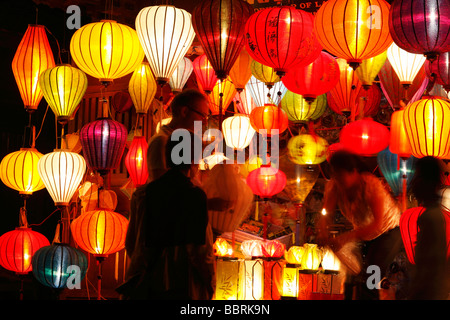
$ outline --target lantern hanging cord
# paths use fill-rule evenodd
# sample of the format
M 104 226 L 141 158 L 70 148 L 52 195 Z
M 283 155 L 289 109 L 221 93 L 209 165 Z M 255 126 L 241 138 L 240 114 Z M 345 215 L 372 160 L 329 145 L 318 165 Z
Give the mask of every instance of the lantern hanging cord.
M 56 209 L 48 216 L 41 222 L 37 224 L 29 224 L 30 228 L 32 226 L 39 226 L 41 225 L 47 220 L 55 213 L 58 211 L 60 211 L 60 209 L 58 208 Z
M 35 140 L 37 140 L 42 130 L 45 119 L 49 108 L 49 105 L 47 104 L 46 110 L 43 117 L 40 127 L 40 128 L 35 138 Z
M 326 176 L 323 171 L 320 163 L 318 166 L 322 176 L 327 182 L 330 181 L 330 177 L 326 177 Z
M 54 39 L 57 45 L 58 50 L 58 54 L 59 64 L 62 64 L 61 51 L 60 45 L 58 40 L 49 29 L 45 26 L 44 26 L 47 31 Z

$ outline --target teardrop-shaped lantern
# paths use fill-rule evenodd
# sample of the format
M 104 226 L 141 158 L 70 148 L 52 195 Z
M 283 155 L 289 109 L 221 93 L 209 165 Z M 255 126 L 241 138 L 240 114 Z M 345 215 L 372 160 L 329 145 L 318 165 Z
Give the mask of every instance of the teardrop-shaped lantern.
M 226 144 L 230 147 L 237 150 L 241 150 L 247 147 L 251 142 L 255 134 L 255 131 L 251 125 L 250 119 L 248 115 L 238 114 L 234 115 L 223 120 L 222 125 L 222 130 Z
M 192 73 L 193 69 L 193 65 L 191 59 L 184 57 L 179 63 L 177 67 L 170 78 L 169 83 L 169 85 L 174 93 L 177 93 L 182 91 L 185 85 Z
M 253 60 L 249 54 L 244 46 L 241 50 L 233 66 L 230 71 L 229 77 L 235 85 L 237 91 L 240 92 L 245 89 L 245 86 L 249 80 L 252 74 L 251 69 L 251 63 Z
M 128 89 L 137 114 L 147 114 L 150 107 L 155 96 L 157 88 L 157 85 L 152 72 L 150 66 L 148 62 L 142 62 L 133 72 L 128 85 Z
M 146 183 L 149 175 L 147 165 L 147 154 L 148 144 L 146 138 L 143 136 L 134 136 L 129 149 L 124 159 L 125 165 L 132 181 L 135 187 L 138 187 Z
M 326 109 L 327 105 L 327 101 L 326 94 L 323 94 L 317 97 L 312 103 L 308 103 L 301 95 L 294 93 L 288 90 L 281 101 L 280 106 L 287 114 L 289 120 L 296 122 L 307 122 L 312 120 L 316 120 L 323 115 Z
M 236 90 L 234 85 L 228 77 L 227 79 L 218 81 L 214 87 L 210 95 L 207 96 L 210 102 L 209 107 L 212 115 L 224 114 L 226 110 L 232 101 L 236 94 Z M 220 108 L 222 109 L 220 112 Z
M 261 107 L 268 103 L 278 105 L 285 94 L 287 90 L 282 81 L 276 82 L 272 88 L 268 88 L 263 82 L 257 79 L 252 75 L 246 86 L 246 88 L 252 97 L 254 102 L 257 107 Z
M 390 130 L 390 141 L 389 148 L 391 152 L 397 155 L 402 158 L 409 158 L 412 153 L 409 140 L 405 130 L 403 114 L 404 114 L 404 109 L 400 109 L 392 113 L 391 117 Z
M 12 62 L 12 71 L 20 93 L 21 98 L 27 111 L 31 112 L 37 109 L 40 102 L 43 96 L 40 86 L 38 84 L 39 78 L 42 72 L 55 66 L 53 54 L 46 34 L 45 27 L 41 25 L 29 25 L 17 49 Z
M 283 133 L 288 127 L 288 118 L 284 110 L 272 104 L 267 104 L 264 106 L 253 109 L 250 115 L 250 118 L 252 126 L 259 134 L 266 130 L 267 136 L 270 136 Z
M 268 66 L 262 64 L 255 60 L 253 60 L 251 64 L 251 71 L 253 76 L 257 79 L 264 83 L 269 88 L 271 88 L 276 82 L 280 81 L 280 78 L 276 73 L 274 69 Z
M 356 74 L 361 81 L 364 87 L 366 88 L 372 85 L 380 70 L 384 64 L 387 58 L 387 51 L 385 51 L 380 54 L 374 57 L 363 60 L 362 62 L 356 70 Z
M 423 66 L 426 60 L 425 56 L 418 54 L 414 54 L 404 50 L 399 47 L 394 43 L 387 49 L 387 58 L 399 78 L 401 84 L 405 86 L 410 86 L 419 71 Z
M 206 94 L 210 94 L 214 88 L 218 81 L 217 77 L 214 70 L 207 57 L 206 54 L 203 54 L 194 59 L 193 64 L 193 69 L 196 76 L 197 82 L 199 86 Z
M 284 188 L 286 184 L 286 175 L 280 170 L 270 165 L 263 165 L 259 168 L 254 170 L 249 173 L 246 179 L 248 185 L 252 190 L 253 193 L 263 198 L 269 198 L 281 192 Z
M 168 82 L 174 71 L 189 49 L 195 36 L 193 27 L 191 14 L 184 10 L 170 5 L 162 5 L 158 6 L 151 6 L 141 9 L 136 18 L 135 26 L 138 37 L 157 82 L 163 84 Z

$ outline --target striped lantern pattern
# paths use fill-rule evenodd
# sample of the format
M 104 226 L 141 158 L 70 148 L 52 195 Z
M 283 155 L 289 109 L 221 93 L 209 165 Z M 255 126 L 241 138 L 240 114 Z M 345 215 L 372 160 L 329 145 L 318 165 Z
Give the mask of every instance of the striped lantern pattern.
M 147 114 L 150 107 L 155 96 L 157 89 L 157 85 L 149 65 L 148 62 L 142 62 L 133 72 L 128 85 L 128 90 L 136 111 L 136 113 L 143 114 Z
M 263 106 L 254 108 L 250 115 L 250 119 L 252 127 L 260 134 L 264 134 L 264 129 L 267 136 L 271 136 L 275 135 L 280 134 L 287 130 L 289 123 L 288 118 L 285 111 L 279 107 L 275 105 L 271 104 L 267 104 Z
M 237 114 L 223 120 L 222 125 L 222 130 L 225 142 L 228 146 L 234 149 L 241 150 L 247 147 L 251 142 L 256 132 L 251 125 L 251 123 L 248 115 L 241 114 Z
M 201 90 L 208 94 L 210 94 L 218 81 L 217 77 L 214 70 L 207 57 L 206 54 L 202 54 L 193 60 L 193 69 L 196 76 L 197 83 Z
M 235 85 L 237 91 L 239 92 L 243 91 L 252 74 L 251 67 L 251 63 L 253 60 L 247 51 L 245 47 L 243 47 L 234 64 L 230 71 L 229 77 Z
M 126 168 L 135 187 L 138 187 L 146 183 L 149 175 L 147 165 L 147 156 L 148 144 L 146 138 L 143 136 L 137 136 L 135 135 L 132 141 L 124 160 Z
M 229 78 L 223 80 L 219 80 L 213 88 L 212 92 L 206 97 L 209 99 L 209 108 L 211 112 L 211 115 L 217 115 L 221 113 L 224 114 L 227 109 L 233 100 L 237 92 L 233 83 Z
M 246 179 L 247 184 L 251 188 L 253 193 L 263 198 L 269 198 L 281 192 L 284 188 L 286 184 L 287 179 L 285 174 L 280 170 L 270 165 L 261 165 L 261 167 L 254 170 L 249 173 Z
M 275 84 L 273 83 L 279 82 L 280 78 L 276 73 L 274 69 L 268 66 L 262 64 L 255 60 L 254 59 L 251 63 L 251 72 L 254 77 L 262 82 L 267 86 L 270 88 Z
M 183 91 L 183 89 L 186 83 L 191 75 L 193 71 L 193 65 L 191 59 L 184 57 L 180 62 L 171 77 L 170 76 L 169 85 L 173 92 L 177 93 Z
M 233 100 L 235 105 L 236 106 L 239 113 L 249 115 L 251 112 L 256 106 L 251 95 L 248 90 L 244 88 L 240 91 L 236 89 L 238 91 L 237 92 Z
M 264 83 L 256 78 L 252 75 L 250 79 L 246 85 L 246 89 L 250 94 L 254 102 L 257 107 L 261 107 L 268 103 L 278 105 L 286 93 L 287 89 L 281 80 L 274 84 L 272 88 L 268 88 Z
M 413 81 L 424 64 L 426 60 L 425 56 L 418 54 L 411 53 L 402 49 L 394 43 L 387 49 L 387 58 L 399 78 L 401 85 L 411 85 Z
M 317 97 L 313 102 L 309 103 L 300 95 L 292 92 L 288 90 L 281 101 L 280 106 L 286 113 L 289 120 L 296 122 L 307 122 L 311 120 L 316 120 L 323 115 L 326 109 L 327 105 L 327 98 L 325 93 Z

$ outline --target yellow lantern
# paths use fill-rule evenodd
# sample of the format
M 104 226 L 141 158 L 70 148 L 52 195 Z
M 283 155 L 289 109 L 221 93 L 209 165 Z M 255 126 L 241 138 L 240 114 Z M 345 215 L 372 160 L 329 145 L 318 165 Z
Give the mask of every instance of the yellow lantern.
M 403 86 L 409 87 L 424 64 L 426 60 L 425 56 L 421 54 L 414 54 L 406 51 L 397 46 L 394 42 L 387 50 L 387 58 L 392 66 L 400 81 Z
M 327 101 L 326 94 L 323 94 L 317 97 L 312 103 L 308 103 L 303 97 L 303 96 L 292 92 L 287 90 L 280 104 L 281 108 L 287 113 L 288 119 L 294 122 L 306 122 L 312 120 L 317 120 L 325 112 L 327 105 Z
M 101 20 L 100 22 L 90 23 L 83 26 L 74 33 L 70 42 L 70 52 L 74 61 L 80 69 L 89 75 L 99 79 L 103 85 L 107 85 L 115 79 L 120 78 L 132 72 L 137 68 L 144 58 L 144 53 L 135 30 L 127 26 L 112 20 Z
M 213 246 L 214 255 L 220 257 L 225 257 L 229 256 L 229 257 L 233 255 L 233 249 L 232 247 L 226 239 L 218 237 L 220 238 L 217 238 Z
M 274 83 L 279 82 L 280 78 L 276 73 L 274 69 L 259 62 L 255 60 L 254 59 L 251 63 L 251 72 L 254 77 L 264 83 L 269 89 L 273 87 Z
M 322 260 L 321 265 L 325 272 L 339 272 L 341 264 L 340 261 L 331 249 L 327 247 L 326 246 L 323 250 L 323 256 Z
M 77 108 L 87 88 L 88 82 L 86 74 L 82 71 L 69 65 L 60 65 L 46 70 L 40 75 L 39 83 L 45 99 L 49 105 L 60 123 L 65 123 L 70 119 Z
M 207 96 L 210 102 L 209 107 L 211 111 L 211 115 L 219 115 L 220 113 L 223 115 L 235 96 L 237 91 L 232 81 L 228 78 L 222 81 L 218 81 L 215 85 L 211 93 Z
M 251 142 L 256 132 L 251 125 L 249 116 L 241 114 L 237 114 L 227 118 L 222 122 L 222 131 L 224 136 L 225 142 L 229 147 L 239 150 L 245 149 Z
M 37 165 L 39 160 L 43 155 L 34 148 L 21 148 L 20 150 L 6 155 L 2 160 L 0 164 L 0 177 L 3 183 L 10 188 L 19 191 L 19 194 L 24 195 L 30 195 L 34 192 L 46 188 L 39 175 Z
M 157 86 L 153 74 L 151 70 L 148 62 L 142 62 L 139 67 L 135 69 L 129 81 L 128 90 L 136 110 L 136 113 L 141 114 L 147 114 L 149 107 L 150 107 L 156 93 Z
M 284 266 L 283 270 L 282 279 L 283 277 L 282 295 L 285 300 L 287 298 L 296 299 L 298 295 L 299 285 L 298 275 L 299 271 L 299 267 L 295 265 L 289 263 Z
M 214 300 L 238 300 L 239 298 L 238 294 L 239 294 L 240 277 L 243 261 L 240 259 L 224 259 L 220 258 L 217 260 L 215 276 L 216 274 L 216 286 L 214 296 Z
M 316 245 L 318 244 L 305 243 L 303 246 L 305 247 L 305 251 L 302 258 L 302 262 L 301 264 L 302 270 L 311 271 L 316 271 L 318 270 L 321 263 L 323 254 L 321 249 Z
M 290 156 L 291 161 L 301 165 L 312 165 L 319 164 L 326 160 L 328 153 L 328 143 L 325 139 L 318 136 L 314 134 L 300 134 L 291 138 L 288 142 L 288 148 Z
M 286 261 L 290 264 L 300 265 L 302 261 L 303 256 L 305 252 L 305 247 L 301 246 L 291 246 L 285 253 L 285 257 Z
M 363 60 L 359 67 L 355 71 L 357 76 L 362 83 L 363 87 L 366 89 L 372 85 L 374 80 L 378 74 L 385 62 L 387 58 L 387 51 L 385 51 L 380 54 L 374 57 Z

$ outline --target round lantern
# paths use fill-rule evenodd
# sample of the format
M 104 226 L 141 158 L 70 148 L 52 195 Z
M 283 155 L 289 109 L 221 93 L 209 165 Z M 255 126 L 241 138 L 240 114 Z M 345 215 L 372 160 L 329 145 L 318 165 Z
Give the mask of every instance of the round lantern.
M 302 95 L 307 102 L 311 102 L 319 96 L 329 91 L 336 86 L 339 81 L 340 73 L 340 69 L 336 59 L 326 52 L 322 52 L 310 65 L 293 67 L 282 79 L 283 84 L 287 87 L 289 91 Z
M 133 105 L 133 102 L 129 93 L 124 91 L 117 91 L 113 96 L 111 102 L 112 107 L 114 108 L 116 112 L 121 113 L 127 112 Z
M 122 124 L 109 118 L 100 118 L 83 126 L 80 132 L 80 137 L 82 146 L 83 154 L 86 160 L 87 166 L 93 170 L 95 170 L 102 174 L 106 174 L 109 171 L 117 168 L 118 167 L 126 145 L 128 133 L 126 127 Z
M 384 149 L 389 146 L 390 133 L 387 127 L 375 121 L 371 118 L 363 118 L 363 119 L 352 122 L 343 127 L 340 133 L 340 142 L 347 151 L 364 156 L 373 156 Z
M 327 105 L 327 101 L 326 94 L 321 95 L 316 98 L 312 103 L 308 103 L 301 95 L 294 93 L 288 90 L 281 101 L 280 106 L 286 113 L 289 120 L 296 122 L 307 122 L 312 120 L 316 120 L 323 115 L 326 109 Z
M 143 136 L 134 136 L 128 152 L 125 157 L 124 162 L 131 179 L 135 187 L 138 187 L 146 183 L 149 175 L 147 167 L 147 154 L 148 144 L 146 138 Z
M 390 9 L 388 24 L 391 36 L 396 44 L 402 49 L 412 53 L 425 55 L 429 60 L 433 60 L 441 53 L 450 51 L 450 25 L 447 20 L 450 15 L 450 7 L 446 1 L 440 0 L 404 0 L 393 2 Z
M 22 195 L 30 195 L 34 192 L 46 188 L 40 177 L 38 171 L 38 161 L 43 155 L 34 148 L 21 148 L 20 150 L 6 155 L 2 160 L 0 164 L 0 177 L 3 183 L 10 188 L 18 191 Z
M 255 60 L 254 59 L 251 63 L 251 71 L 253 76 L 257 79 L 264 83 L 269 89 L 273 87 L 274 83 L 280 81 L 280 78 L 276 73 L 273 68 L 270 67 L 262 64 Z
M 125 240 L 128 224 L 128 220 L 122 215 L 113 211 L 99 209 L 92 211 L 88 211 L 74 219 L 71 224 L 71 231 L 74 239 L 80 248 L 97 257 L 105 257 L 118 251 L 123 249 L 125 246 Z
M 450 103 L 437 97 L 429 96 L 424 96 L 424 98 L 409 105 L 404 110 L 403 118 L 405 131 L 411 147 L 412 155 L 417 158 L 421 158 L 425 156 L 433 156 L 442 159 L 447 158 L 450 148 Z
M 252 190 L 253 193 L 263 198 L 269 198 L 281 192 L 284 188 L 286 184 L 286 175 L 282 171 L 277 169 L 270 165 L 261 165 L 261 167 L 250 172 L 246 179 L 247 183 Z
M 315 18 L 315 29 L 318 40 L 325 50 L 338 57 L 344 59 L 355 69 L 363 60 L 374 57 L 382 53 L 391 45 L 392 41 L 389 31 L 388 21 L 390 4 L 383 0 L 332 0 L 324 3 L 317 12 Z
M 239 92 L 243 91 L 252 74 L 251 69 L 251 63 L 253 60 L 244 47 L 243 47 L 240 52 L 233 66 L 230 70 L 229 76 L 235 86 L 237 91 Z
M 47 246 L 50 244 L 47 238 L 43 235 L 27 227 L 23 226 L 24 227 L 19 227 L 14 230 L 7 232 L 0 237 L 0 265 L 6 269 L 14 272 L 18 274 L 26 274 L 32 270 L 32 258 L 36 251 L 37 251 L 42 247 Z
M 185 57 L 179 62 L 179 63 L 177 67 L 174 71 L 172 75 L 169 80 L 169 85 L 174 93 L 177 93 L 182 91 L 186 83 L 191 75 L 193 70 L 193 66 L 192 62 L 189 58 Z
M 319 164 L 326 160 L 327 156 L 328 143 L 325 139 L 320 137 L 315 134 L 300 134 L 289 139 L 287 147 L 288 149 L 291 161 L 301 165 L 312 165 Z
M 263 242 L 262 247 L 262 252 L 265 258 L 279 258 L 283 256 L 285 252 L 286 248 L 285 244 L 277 240 L 268 240 Z
M 434 74 L 436 78 L 436 83 L 442 85 L 447 94 L 450 90 L 450 52 L 445 52 L 440 54 L 435 61 L 431 62 L 427 60 L 425 63 L 425 68 L 426 72 L 429 77 Z
M 302 260 L 303 255 L 305 252 L 305 247 L 301 246 L 294 246 L 296 245 L 292 246 L 285 252 L 285 258 L 288 263 L 296 265 L 300 265 Z
M 239 113 L 243 114 L 250 115 L 251 112 L 256 106 L 251 95 L 248 90 L 247 91 L 245 88 L 240 91 L 236 89 L 238 91 L 233 99 L 233 101 Z
M 273 68 L 279 76 L 283 76 L 291 67 L 305 59 L 309 59 L 311 55 L 317 54 L 313 32 L 314 23 L 314 19 L 312 15 L 302 10 L 298 10 L 291 6 L 277 6 L 270 8 L 266 8 L 258 11 L 251 15 L 245 26 L 245 31 L 246 35 L 245 42 L 246 48 L 248 52 L 253 59 L 265 65 Z
M 263 82 L 257 79 L 252 75 L 249 81 L 247 82 L 246 89 L 250 94 L 256 106 L 259 107 L 263 106 L 268 103 L 272 103 L 278 105 L 286 93 L 287 89 L 281 81 L 275 83 L 272 88 L 268 88 Z
M 330 272 L 337 272 L 341 269 L 341 265 L 340 261 L 331 249 L 327 247 L 326 247 L 322 249 L 323 253 L 322 262 L 321 260 L 321 265 L 325 273 Z
M 184 10 L 170 5 L 161 5 L 159 6 L 151 6 L 143 8 L 138 14 L 135 21 L 137 35 L 144 51 L 151 68 L 158 83 L 164 83 L 168 82 L 174 71 L 189 49 L 195 36 L 195 33 L 192 24 L 191 14 Z
M 31 112 L 36 110 L 43 96 L 40 86 L 38 85 L 39 77 L 43 71 L 55 66 L 54 58 L 45 30 L 45 26 L 39 25 L 29 25 L 17 49 L 12 62 L 12 71 L 20 93 L 21 98 L 27 111 Z
M 193 60 L 193 69 L 196 76 L 197 82 L 200 87 L 205 93 L 210 94 L 218 81 L 217 77 L 214 70 L 207 57 L 206 54 L 203 54 Z
M 142 62 L 133 72 L 128 85 L 128 89 L 137 114 L 147 114 L 156 93 L 157 85 L 152 72 L 148 63 L 149 62 Z
M 76 110 L 87 88 L 88 80 L 84 72 L 69 65 L 61 65 L 48 69 L 42 72 L 39 78 L 39 83 L 45 99 L 54 113 L 58 121 L 62 123 L 66 123 Z
M 387 51 L 385 51 L 380 54 L 374 57 L 363 60 L 359 67 L 355 70 L 356 74 L 361 81 L 364 88 L 372 86 L 374 80 L 387 59 Z
M 214 87 L 211 93 L 207 96 L 210 102 L 209 107 L 212 115 L 224 114 L 228 107 L 231 103 L 236 94 L 236 90 L 234 85 L 228 77 L 227 79 L 218 81 Z
M 85 277 L 88 267 L 88 262 L 87 258 L 83 252 L 66 244 L 60 243 L 54 243 L 51 245 L 42 247 L 34 253 L 32 260 L 33 275 L 40 283 L 46 286 L 57 289 L 62 289 L 68 287 L 68 281 L 70 276 L 75 275 L 76 280 L 81 280 Z
M 284 110 L 272 104 L 267 104 L 262 107 L 257 107 L 253 109 L 250 115 L 251 124 L 254 129 L 259 133 L 263 133 L 263 129 L 268 136 L 270 136 L 283 133 L 288 127 L 288 118 Z
M 381 90 L 377 85 L 372 85 L 367 89 L 363 87 L 359 92 L 355 100 L 356 105 L 356 109 L 355 116 L 357 115 L 361 117 L 370 117 L 376 115 L 380 107 L 382 95 Z M 334 99 L 331 103 L 332 104 L 334 103 Z
M 219 80 L 223 80 L 227 78 L 231 69 L 244 45 L 244 27 L 246 22 L 254 11 L 252 6 L 248 2 L 241 0 L 203 0 L 193 9 L 192 20 L 193 27 L 205 53 L 212 65 Z
M 303 270 L 314 270 L 312 271 L 318 270 L 319 267 L 321 263 L 323 255 L 323 251 L 317 246 L 317 244 L 306 243 L 303 245 L 305 249 L 305 252 L 303 253 L 301 266 Z
M 67 206 L 78 188 L 84 176 L 86 169 L 86 163 L 83 157 L 77 153 L 60 150 L 54 150 L 53 152 L 43 155 L 38 163 L 38 171 L 41 178 L 56 206 Z
M 410 86 L 421 68 L 422 68 L 426 60 L 425 56 L 418 54 L 411 53 L 402 49 L 394 43 L 387 49 L 387 58 L 399 78 L 400 82 L 403 86 Z
M 137 68 L 144 58 L 144 53 L 135 30 L 125 25 L 112 20 L 100 20 L 102 21 L 87 24 L 83 26 L 74 33 L 70 42 L 70 52 L 73 59 L 79 68 L 87 74 L 95 78 L 98 78 L 102 84 L 107 85 L 115 79 L 120 78 L 131 73 Z
M 404 112 L 403 108 L 392 113 L 391 117 L 390 130 L 390 141 L 389 148 L 391 152 L 397 155 L 402 158 L 408 158 L 412 153 L 408 137 L 407 138 L 406 131 L 404 125 L 404 120 L 403 116 Z
M 222 131 L 224 136 L 225 142 L 228 146 L 234 149 L 241 150 L 247 147 L 251 142 L 255 134 L 255 131 L 251 125 L 250 121 L 249 116 L 241 114 L 237 114 L 223 120 L 222 125 Z

